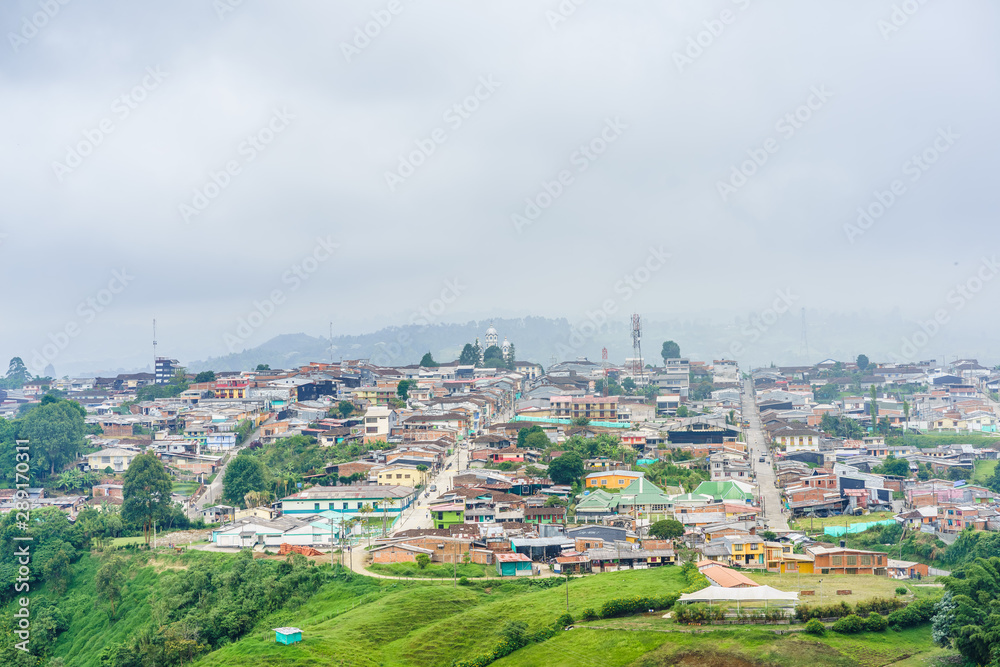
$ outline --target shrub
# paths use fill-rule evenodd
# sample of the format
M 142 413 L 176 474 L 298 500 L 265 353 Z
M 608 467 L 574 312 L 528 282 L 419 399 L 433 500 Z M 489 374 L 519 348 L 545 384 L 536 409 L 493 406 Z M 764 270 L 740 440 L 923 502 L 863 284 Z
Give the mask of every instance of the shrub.
M 906 601 L 895 598 L 881 598 L 877 597 L 866 600 L 857 603 L 855 609 L 856 613 L 861 616 L 866 616 L 874 611 L 884 615 L 889 613 L 906 605 Z
M 843 634 L 854 634 L 864 631 L 866 628 L 865 620 L 855 614 L 850 614 L 837 620 L 833 625 L 833 631 Z
M 585 621 L 590 621 L 597 620 L 599 617 L 596 611 L 592 608 L 585 608 L 582 613 L 582 619 Z
M 826 627 L 822 622 L 815 618 L 811 618 L 805 625 L 805 632 L 813 635 L 820 636 L 824 635 L 826 631 Z
M 909 627 L 915 626 L 928 621 L 933 617 L 935 605 L 941 598 L 924 598 L 915 601 L 904 607 L 889 614 L 887 619 L 889 626 L 896 630 Z
M 888 626 L 888 623 L 885 617 L 876 612 L 871 612 L 865 620 L 865 628 L 870 632 L 884 632 Z
M 827 605 L 820 605 L 812 606 L 805 604 L 801 604 L 797 606 L 794 615 L 797 620 L 804 622 L 814 618 L 841 618 L 852 613 L 852 609 L 850 605 L 842 601 L 840 602 Z
M 461 576 L 458 581 L 458 585 L 466 586 L 470 585 L 470 582 L 468 578 L 464 576 Z
M 617 598 L 605 601 L 602 605 L 598 613 L 601 618 L 611 618 L 630 615 L 647 611 L 651 609 L 656 610 L 670 609 L 680 595 L 673 593 L 662 596 L 654 597 L 637 596 L 626 598 Z
M 905 587 L 900 586 L 902 587 L 897 587 L 895 590 L 896 595 L 905 595 L 908 591 L 909 590 Z
M 560 615 L 556 622 L 556 627 L 566 627 L 572 625 L 574 622 L 572 615 L 568 613 L 564 613 Z

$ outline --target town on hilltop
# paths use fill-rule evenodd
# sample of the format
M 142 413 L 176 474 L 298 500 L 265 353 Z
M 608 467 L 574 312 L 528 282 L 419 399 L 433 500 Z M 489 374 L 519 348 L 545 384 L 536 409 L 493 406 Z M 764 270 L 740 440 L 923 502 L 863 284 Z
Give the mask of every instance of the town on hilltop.
M 827 360 L 812 366 L 743 369 L 733 360 L 696 361 L 683 357 L 677 344 L 668 340 L 656 365 L 639 356 L 617 363 L 580 358 L 548 366 L 515 359 L 515 348 L 491 327 L 484 341 L 467 344 L 459 360 L 436 362 L 428 352 L 418 365 L 380 366 L 363 359 L 313 363 L 297 368 L 190 374 L 173 359 L 157 357 L 155 372 L 91 378 L 36 378 L 25 374 L 20 359 L 12 359 L 0 409 L 28 443 L 39 419 L 58 425 L 54 441 L 34 444 L 45 451 L 28 493 L 0 489 L 0 510 L 10 514 L 26 496 L 34 511 L 60 512 L 71 523 L 91 526 L 98 544 L 183 552 L 250 553 L 267 559 L 298 555 L 359 575 L 469 582 L 475 579 L 542 580 L 684 566 L 692 584 L 681 596 L 675 622 L 689 622 L 701 602 L 773 606 L 760 622 L 785 622 L 817 603 L 828 621 L 851 611 L 836 595 L 866 610 L 868 591 L 907 590 L 951 573 L 935 557 L 963 535 L 1000 531 L 997 414 L 1000 373 L 971 359 L 903 365 Z M 907 602 L 895 597 L 875 612 L 900 615 Z M 297 627 L 285 627 L 282 643 L 295 642 Z M 642 602 L 654 609 L 674 600 Z

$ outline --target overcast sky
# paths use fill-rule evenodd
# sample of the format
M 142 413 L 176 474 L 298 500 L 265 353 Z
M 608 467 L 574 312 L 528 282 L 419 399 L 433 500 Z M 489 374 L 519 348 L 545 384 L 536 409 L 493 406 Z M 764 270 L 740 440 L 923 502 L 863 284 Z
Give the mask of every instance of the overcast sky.
M 489 316 L 549 315 L 578 321 L 603 308 L 622 320 L 633 310 L 651 318 L 712 311 L 747 317 L 771 306 L 780 290 L 794 290 L 796 306 L 831 311 L 899 311 L 919 320 L 944 310 L 948 326 L 995 327 L 1000 285 L 988 260 L 996 249 L 1000 7 L 988 0 L 919 3 L 915 0 L 644 2 L 311 2 L 10 0 L 1 4 L 0 132 L 0 262 L 5 280 L 0 356 L 51 360 L 57 370 L 137 364 L 150 357 L 151 319 L 157 318 L 160 353 L 186 360 L 204 358 L 260 344 L 278 333 L 354 333 L 411 322 L 422 309 L 438 322 Z M 971 280 L 970 295 L 961 305 L 953 290 Z M 859 207 L 882 215 L 859 223 Z

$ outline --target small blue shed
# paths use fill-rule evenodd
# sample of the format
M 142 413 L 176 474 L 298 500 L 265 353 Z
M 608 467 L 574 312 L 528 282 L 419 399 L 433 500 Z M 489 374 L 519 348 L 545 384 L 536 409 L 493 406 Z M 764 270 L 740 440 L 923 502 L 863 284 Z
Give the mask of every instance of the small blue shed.
M 276 636 L 276 642 L 288 645 L 291 644 L 302 641 L 301 630 L 295 627 L 284 627 L 274 629 Z

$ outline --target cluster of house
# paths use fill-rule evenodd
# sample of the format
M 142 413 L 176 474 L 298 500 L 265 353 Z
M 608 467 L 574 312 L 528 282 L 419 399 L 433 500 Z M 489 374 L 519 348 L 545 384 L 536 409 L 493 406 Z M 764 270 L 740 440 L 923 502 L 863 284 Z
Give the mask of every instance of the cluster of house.
M 864 426 L 871 426 L 871 389 L 875 388 L 878 419 L 887 419 L 891 426 L 922 431 L 963 432 L 997 432 L 998 418 L 989 395 L 1000 389 L 1000 372 L 983 367 L 975 359 L 961 359 L 944 365 L 931 360 L 906 366 L 888 364 L 866 367 L 859 381 L 850 376 L 837 376 L 837 370 L 858 372 L 857 364 L 842 364 L 831 360 L 812 366 L 756 369 L 752 374 L 762 419 L 771 434 L 789 451 L 816 451 L 820 434 L 816 430 L 825 414 L 856 420 Z M 924 387 L 924 391 L 909 393 L 907 410 L 902 401 L 888 395 L 893 389 L 904 385 Z M 839 397 L 825 401 L 814 400 L 814 390 L 833 384 Z M 859 390 L 858 395 L 842 395 Z

